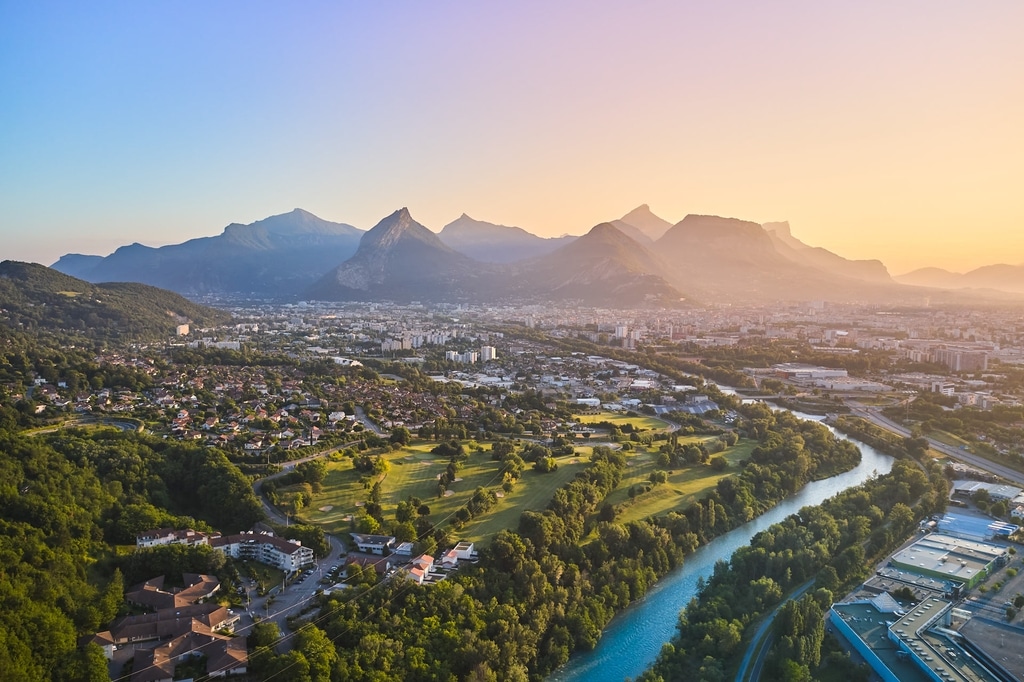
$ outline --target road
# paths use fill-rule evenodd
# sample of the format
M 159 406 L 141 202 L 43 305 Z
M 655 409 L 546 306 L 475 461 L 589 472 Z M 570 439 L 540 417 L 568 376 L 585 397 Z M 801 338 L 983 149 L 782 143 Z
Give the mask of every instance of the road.
M 1024 487 L 1024 474 L 1006 466 L 967 451 L 940 442 L 934 439 L 927 438 L 930 447 L 954 459 L 992 473 L 1023 487 Z M 852 413 L 869 421 L 878 426 L 906 437 L 911 437 L 911 431 L 905 427 L 892 421 L 880 413 L 880 408 L 871 408 L 850 402 L 847 403 Z
M 140 433 L 146 431 L 142 425 L 127 421 L 109 418 L 89 417 L 74 417 L 52 427 L 37 430 L 29 432 L 28 435 L 33 436 L 48 433 L 52 433 L 65 428 L 73 428 L 77 426 L 93 424 L 102 424 L 110 426 L 126 432 L 131 431 L 135 431 Z
M 286 619 L 290 616 L 297 615 L 321 587 L 319 580 L 332 565 L 341 565 L 347 549 L 341 539 L 331 534 L 325 534 L 332 548 L 329 555 L 319 559 L 314 569 L 314 573 L 300 583 L 295 582 L 272 589 L 263 597 L 252 598 L 253 586 L 246 587 L 250 603 L 248 613 L 243 619 L 243 625 L 249 627 L 253 622 L 251 614 L 258 614 L 265 619 L 269 618 L 277 623 L 282 633 L 288 632 Z M 291 473 L 297 465 L 319 458 L 324 457 L 354 445 L 360 441 L 351 441 L 305 457 L 285 463 L 281 471 L 254 481 L 253 489 L 260 501 L 264 512 L 271 521 L 280 525 L 286 525 L 291 521 L 282 512 L 268 502 L 262 492 L 262 483 Z M 267 602 L 273 596 L 273 603 L 267 608 Z
M 246 585 L 247 599 L 247 610 L 238 629 L 246 633 L 254 622 L 254 616 L 276 622 L 282 634 L 288 634 L 287 618 L 300 614 L 309 602 L 315 598 L 317 591 L 324 587 L 319 581 L 333 565 L 342 565 L 345 554 L 344 542 L 329 533 L 327 537 L 331 546 L 331 552 L 314 566 L 312 574 L 300 581 L 296 579 L 286 580 L 286 584 L 273 587 L 262 597 L 254 596 L 256 589 L 254 585 Z M 280 645 L 281 653 L 292 647 L 290 638 Z
M 383 436 L 387 435 L 387 432 L 383 431 L 379 426 L 367 417 L 363 408 L 356 406 L 355 409 L 355 416 L 364 426 L 366 428 L 370 430 L 379 436 Z
M 748 646 L 734 682 L 744 682 L 747 678 L 747 674 L 753 659 L 753 667 L 749 679 L 756 681 L 760 679 L 764 662 L 769 651 L 772 638 L 768 632 L 777 614 L 786 602 L 799 598 L 813 586 L 815 581 L 812 579 L 799 587 L 782 601 L 771 613 L 764 617 Z

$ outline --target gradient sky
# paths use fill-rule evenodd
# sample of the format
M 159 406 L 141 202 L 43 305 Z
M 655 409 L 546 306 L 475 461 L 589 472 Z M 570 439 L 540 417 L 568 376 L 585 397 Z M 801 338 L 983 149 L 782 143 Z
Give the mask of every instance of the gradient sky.
M 165 244 L 218 233 L 230 222 L 246 223 L 297 207 L 366 229 L 401 205 L 434 231 L 464 212 L 478 219 L 523 227 L 540 235 L 579 234 L 644 202 L 673 223 L 694 212 L 759 221 L 789 220 L 795 236 L 852 258 L 880 257 L 895 275 L 928 264 L 961 271 L 993 262 L 1024 263 L 1024 1 L 971 3 L 937 0 L 896 2 L 442 2 L 0 2 L 0 257 L 51 263 L 66 252 L 106 254 L 125 243 Z

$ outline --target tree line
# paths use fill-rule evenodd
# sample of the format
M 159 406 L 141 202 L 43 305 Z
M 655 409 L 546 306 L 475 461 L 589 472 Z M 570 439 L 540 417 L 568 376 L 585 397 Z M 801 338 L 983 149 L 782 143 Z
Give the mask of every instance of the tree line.
M 815 507 L 807 507 L 754 537 L 749 545 L 736 551 L 730 560 L 717 562 L 712 577 L 699 588 L 698 594 L 681 615 L 677 635 L 664 647 L 654 665 L 639 678 L 643 682 L 683 679 L 720 680 L 730 679 L 742 654 L 743 637 L 748 627 L 776 606 L 784 594 L 813 579 L 816 592 L 784 607 L 775 626 L 778 639 L 766 673 L 773 680 L 811 680 L 811 671 L 822 662 L 822 616 L 831 605 L 834 592 L 863 581 L 872 565 L 894 549 L 912 532 L 919 518 L 945 509 L 947 486 L 942 468 L 927 461 L 922 448 L 912 439 L 889 439 L 872 432 L 877 447 L 898 458 L 890 473 L 839 494 Z

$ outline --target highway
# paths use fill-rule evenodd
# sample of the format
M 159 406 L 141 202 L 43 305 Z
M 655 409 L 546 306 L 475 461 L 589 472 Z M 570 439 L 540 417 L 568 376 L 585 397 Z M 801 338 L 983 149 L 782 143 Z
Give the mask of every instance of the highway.
M 940 442 L 931 438 L 927 438 L 930 447 L 956 460 L 999 476 L 1024 488 L 1024 474 L 1004 465 L 972 453 Z M 906 437 L 911 437 L 911 431 L 905 427 L 892 421 L 880 413 L 880 408 L 871 408 L 848 401 L 852 414 L 865 419 L 880 427 Z
M 763 619 L 748 646 L 734 682 L 760 681 L 764 662 L 770 650 L 771 638 L 769 630 L 778 611 L 786 601 L 800 597 L 814 584 L 813 579 L 800 587 Z M 982 470 L 990 472 L 1016 484 L 1024 487 L 1024 474 L 1006 466 L 959 448 L 945 444 L 931 438 L 927 438 L 930 447 L 951 458 Z M 880 408 L 869 407 L 848 400 L 847 404 L 854 416 L 860 417 L 884 429 L 905 437 L 912 437 L 911 431 L 905 427 L 892 421 L 880 413 Z

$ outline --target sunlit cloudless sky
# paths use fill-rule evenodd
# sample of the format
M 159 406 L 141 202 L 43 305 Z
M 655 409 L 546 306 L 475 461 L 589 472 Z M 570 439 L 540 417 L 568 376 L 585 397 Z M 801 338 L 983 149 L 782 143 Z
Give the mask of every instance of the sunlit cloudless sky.
M 789 220 L 796 237 L 852 258 L 881 258 L 895 275 L 927 264 L 961 271 L 993 262 L 1024 263 L 1024 3 L 1017 0 L 967 3 L 938 0 L 898 2 L 468 2 L 0 2 L 0 257 L 51 263 L 66 252 L 105 254 L 134 241 L 155 246 L 218 233 L 230 222 L 247 223 L 297 207 L 365 229 L 402 205 L 434 231 L 465 212 L 477 219 L 523 227 L 542 236 L 580 234 L 643 203 L 673 223 L 694 212 L 762 221 Z

